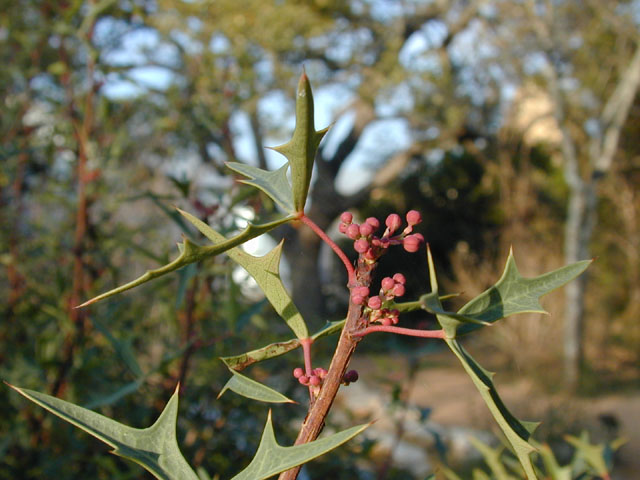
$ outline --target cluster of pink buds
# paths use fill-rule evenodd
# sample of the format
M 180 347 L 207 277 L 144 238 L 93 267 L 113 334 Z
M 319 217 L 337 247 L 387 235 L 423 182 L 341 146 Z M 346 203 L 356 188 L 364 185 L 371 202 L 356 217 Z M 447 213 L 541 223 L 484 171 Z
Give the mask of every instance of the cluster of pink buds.
M 370 297 L 367 302 L 367 306 L 371 311 L 369 321 L 381 323 L 386 326 L 398 324 L 399 319 L 399 310 L 387 308 L 384 305 L 398 297 L 403 296 L 405 292 L 405 287 L 406 279 L 404 275 L 400 273 L 396 273 L 393 277 L 386 277 L 382 280 L 379 295 Z
M 353 223 L 353 215 L 345 211 L 341 216 L 341 223 L 338 230 L 354 241 L 354 249 L 366 260 L 372 262 L 376 261 L 384 251 L 392 245 L 402 245 L 407 252 L 417 252 L 425 237 L 418 233 L 413 233 L 413 227 L 422 221 L 421 214 L 415 210 L 411 210 L 406 215 L 407 225 L 402 232 L 396 235 L 402 224 L 402 218 L 397 214 L 390 214 L 385 221 L 386 228 L 381 238 L 373 234 L 380 228 L 380 221 L 374 217 L 369 217 L 361 224 Z
M 319 387 L 324 379 L 328 373 L 326 369 L 322 368 L 316 368 L 312 370 L 310 375 L 306 375 L 304 370 L 299 367 L 294 369 L 293 376 L 303 385 L 315 387 Z

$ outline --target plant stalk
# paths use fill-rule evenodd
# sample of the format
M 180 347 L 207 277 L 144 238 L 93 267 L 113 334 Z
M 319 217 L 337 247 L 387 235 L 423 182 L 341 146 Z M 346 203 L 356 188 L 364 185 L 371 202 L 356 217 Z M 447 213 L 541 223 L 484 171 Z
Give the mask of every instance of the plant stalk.
M 366 321 L 363 315 L 364 306 L 353 304 L 350 300 L 346 321 L 341 333 L 333 358 L 317 398 L 311 405 L 294 445 L 301 445 L 315 440 L 321 432 L 325 424 L 325 420 L 335 399 L 350 360 L 361 337 L 354 334 L 366 328 Z M 359 260 L 355 274 L 355 285 L 349 287 L 362 286 L 370 287 L 372 273 L 376 265 Z M 296 480 L 301 467 L 301 465 L 280 474 L 279 480 Z

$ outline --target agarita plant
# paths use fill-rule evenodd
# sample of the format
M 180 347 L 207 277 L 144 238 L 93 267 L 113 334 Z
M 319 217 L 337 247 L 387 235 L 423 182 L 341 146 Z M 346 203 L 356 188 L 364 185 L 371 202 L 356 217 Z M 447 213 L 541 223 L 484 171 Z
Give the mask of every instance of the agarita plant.
M 358 259 L 354 266 L 339 246 L 306 215 L 304 211 L 317 148 L 327 129 L 315 131 L 312 90 L 304 72 L 298 84 L 296 104 L 296 125 L 291 141 L 274 149 L 286 157 L 288 162 L 278 170 L 270 171 L 239 163 L 228 163 L 230 169 L 246 177 L 243 182 L 261 190 L 273 200 L 284 214 L 265 223 L 250 224 L 236 236 L 225 238 L 204 222 L 185 211 L 178 211 L 212 242 L 202 247 L 185 238 L 179 246 L 179 256 L 167 265 L 147 272 L 139 278 L 85 302 L 80 308 L 135 287 L 187 265 L 224 252 L 253 276 L 269 301 L 297 338 L 260 347 L 252 351 L 222 358 L 232 375 L 220 394 L 229 390 L 249 398 L 265 402 L 292 402 L 286 396 L 239 373 L 248 365 L 301 348 L 305 366 L 294 369 L 293 376 L 309 389 L 309 409 L 294 446 L 284 447 L 277 444 L 269 412 L 258 449 L 251 463 L 234 478 L 252 480 L 267 478 L 280 473 L 280 479 L 295 479 L 302 464 L 335 448 L 362 432 L 368 425 L 356 426 L 318 440 L 340 385 L 358 380 L 357 372 L 346 370 L 358 343 L 372 331 L 439 339 L 445 342 L 469 375 L 514 452 L 527 478 L 537 478 L 530 455 L 536 448 L 530 437 L 536 425 L 516 419 L 502 402 L 492 380 L 493 374 L 478 364 L 459 342 L 458 338 L 511 315 L 527 312 L 543 312 L 539 298 L 571 280 L 587 269 L 590 261 L 582 261 L 533 278 L 522 278 L 511 253 L 497 283 L 455 312 L 444 308 L 442 302 L 450 296 L 440 293 L 430 250 L 426 247 L 431 289 L 417 300 L 401 302 L 407 280 L 401 273 L 382 279 L 380 292 L 371 291 L 372 279 L 379 259 L 390 248 L 401 246 L 408 252 L 422 253 L 424 240 L 413 228 L 422 221 L 420 213 L 410 210 L 403 219 L 397 214 L 388 215 L 383 226 L 377 218 L 368 218 L 359 225 L 347 211 L 341 217 L 340 232 L 352 240 Z M 348 275 L 349 306 L 346 318 L 310 335 L 305 322 L 282 283 L 279 272 L 282 243 L 263 257 L 253 257 L 237 247 L 287 222 L 299 222 L 310 228 L 330 246 L 343 263 Z M 160 479 L 188 480 L 209 477 L 205 472 L 196 474 L 182 456 L 176 439 L 177 389 L 157 421 L 146 429 L 131 428 L 74 404 L 37 392 L 12 386 L 20 394 L 111 446 L 114 453 L 136 462 Z M 329 368 L 313 367 L 312 346 L 318 338 L 339 333 L 339 339 Z M 435 330 L 417 330 L 397 326 L 402 313 L 421 309 L 434 315 L 442 328 Z

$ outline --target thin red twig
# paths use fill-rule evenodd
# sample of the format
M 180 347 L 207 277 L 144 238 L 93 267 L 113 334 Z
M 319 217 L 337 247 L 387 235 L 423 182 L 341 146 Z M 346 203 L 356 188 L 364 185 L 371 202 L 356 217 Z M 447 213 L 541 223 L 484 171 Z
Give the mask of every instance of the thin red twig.
M 376 325 L 374 326 L 370 326 L 357 332 L 352 333 L 352 337 L 362 337 L 370 333 L 377 332 L 388 332 L 403 335 L 427 338 L 438 338 L 442 339 L 445 338 L 444 330 L 422 330 L 391 326 Z
M 331 248 L 342 261 L 348 273 L 348 283 L 350 286 L 355 284 L 356 279 L 355 270 L 352 264 L 344 252 L 325 232 L 308 217 L 303 212 L 300 216 L 300 221 L 311 228 L 325 243 L 331 247 Z

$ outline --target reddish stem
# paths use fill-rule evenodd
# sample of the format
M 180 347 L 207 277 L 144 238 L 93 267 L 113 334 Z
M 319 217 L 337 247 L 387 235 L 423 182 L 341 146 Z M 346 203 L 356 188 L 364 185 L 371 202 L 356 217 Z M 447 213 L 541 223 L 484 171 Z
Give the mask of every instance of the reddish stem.
M 306 375 L 310 375 L 312 370 L 311 353 L 311 345 L 313 342 L 313 338 L 303 338 L 305 339 L 300 339 L 300 343 L 302 347 L 303 351 L 305 370 Z
M 352 337 L 362 337 L 370 333 L 377 332 L 383 332 L 396 333 L 396 334 L 426 338 L 437 338 L 444 339 L 445 335 L 444 330 L 423 330 L 413 329 L 391 326 L 376 325 L 374 326 L 370 326 L 363 330 L 352 333 Z
M 305 372 L 306 376 L 310 378 L 312 374 L 311 348 L 313 342 L 313 338 L 303 338 L 305 339 L 300 339 L 300 343 L 302 347 L 305 367 Z M 313 386 L 309 385 L 309 392 L 311 402 L 313 399 L 313 394 L 312 387 Z
M 342 261 L 348 273 L 348 283 L 350 286 L 355 284 L 356 280 L 355 269 L 344 252 L 325 232 L 308 217 L 302 212 L 299 218 L 303 223 L 311 228 L 325 243 L 331 247 L 331 248 Z

